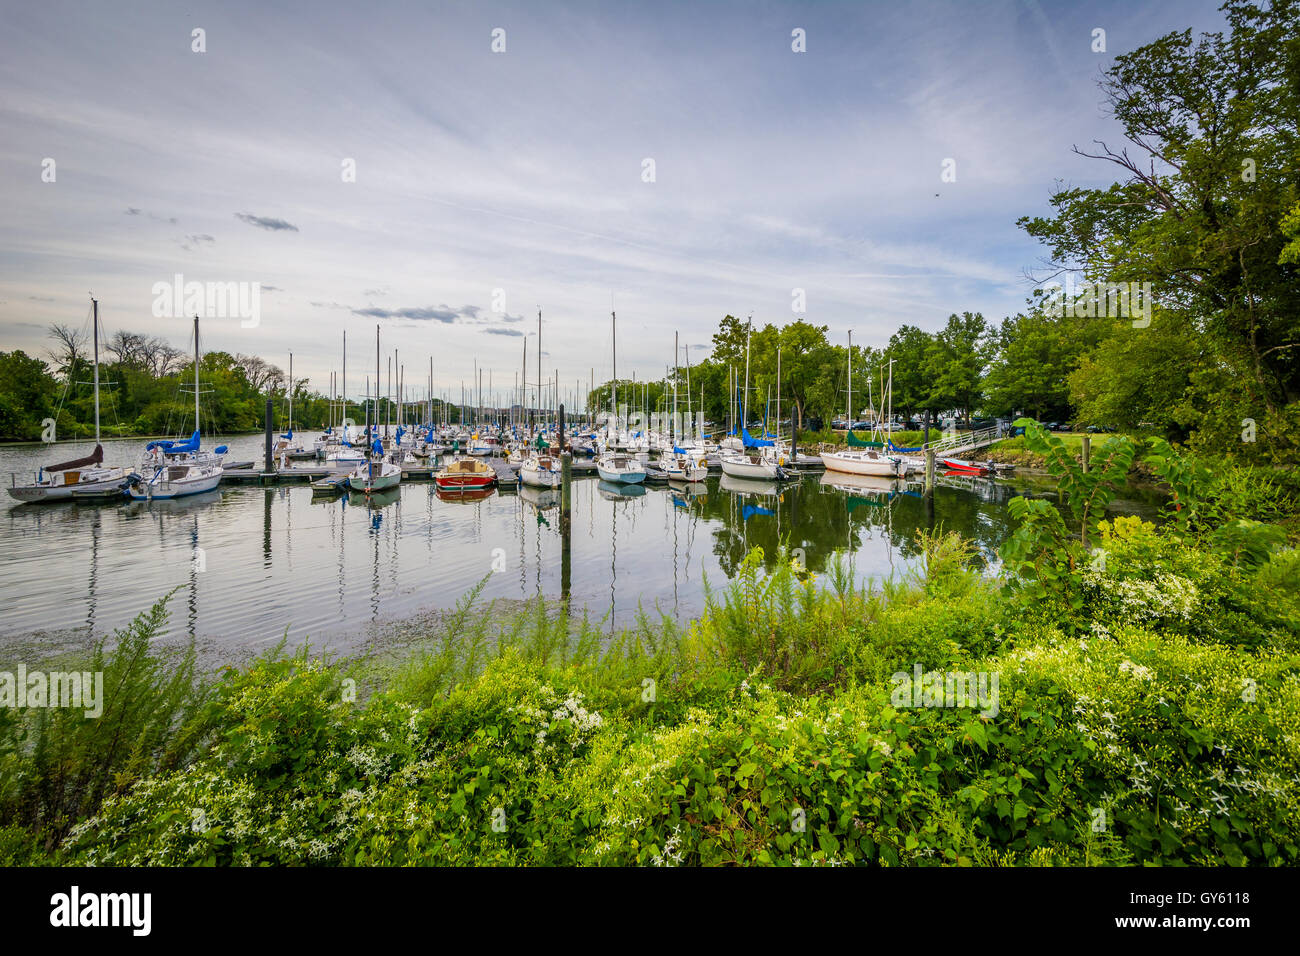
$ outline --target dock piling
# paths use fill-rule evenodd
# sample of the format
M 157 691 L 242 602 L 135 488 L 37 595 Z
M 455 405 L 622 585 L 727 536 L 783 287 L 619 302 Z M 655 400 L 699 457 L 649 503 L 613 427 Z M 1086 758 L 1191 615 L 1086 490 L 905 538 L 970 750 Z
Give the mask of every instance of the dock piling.
M 268 398 L 265 403 L 265 461 L 264 474 L 268 476 L 275 474 L 275 467 L 273 459 L 273 445 L 272 441 L 273 421 L 273 400 Z

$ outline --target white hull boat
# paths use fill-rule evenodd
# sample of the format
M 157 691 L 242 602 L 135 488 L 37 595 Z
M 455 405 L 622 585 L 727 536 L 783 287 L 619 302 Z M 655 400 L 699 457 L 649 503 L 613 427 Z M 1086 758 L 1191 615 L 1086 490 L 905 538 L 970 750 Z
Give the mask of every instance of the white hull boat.
M 899 459 L 885 455 L 873 450 L 859 451 L 825 452 L 820 456 L 827 470 L 850 474 L 883 477 L 903 477 L 907 470 L 906 464 Z
M 661 469 L 668 477 L 670 481 L 692 483 L 705 481 L 708 473 L 707 460 L 704 456 L 693 457 L 688 455 L 673 455 L 662 458 L 660 465 Z
M 127 487 L 136 477 L 135 471 L 125 468 L 99 468 L 103 455 L 102 445 L 97 444 L 94 452 L 88 457 L 43 469 L 35 475 L 35 481 L 27 485 L 14 485 L 8 489 L 10 496 L 21 502 L 34 503 L 54 502 L 81 499 L 123 497 Z
M 223 476 L 224 445 L 211 452 L 205 452 L 198 449 L 199 436 L 196 430 L 189 442 L 180 445 L 170 442 L 150 442 L 140 463 L 140 479 L 129 488 L 128 493 L 132 500 L 142 501 L 173 499 L 215 490 Z
M 562 477 L 560 462 L 549 456 L 532 456 L 525 460 L 519 469 L 519 480 L 525 485 L 538 488 L 559 488 Z
M 646 474 L 644 466 L 636 457 L 619 453 L 602 455 L 597 461 L 597 472 L 603 481 L 619 484 L 639 484 L 645 482 Z
M 370 494 L 394 488 L 401 482 L 402 472 L 399 466 L 387 461 L 374 461 L 359 465 L 347 478 L 348 487 L 354 491 Z
M 789 476 L 774 459 L 758 455 L 724 454 L 721 457 L 721 467 L 724 474 L 733 477 L 772 481 L 781 480 Z

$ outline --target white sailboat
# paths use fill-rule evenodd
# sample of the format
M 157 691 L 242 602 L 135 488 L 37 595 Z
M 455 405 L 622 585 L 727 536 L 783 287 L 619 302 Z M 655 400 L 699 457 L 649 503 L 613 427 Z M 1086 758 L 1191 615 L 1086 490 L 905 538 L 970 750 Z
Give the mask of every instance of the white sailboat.
M 376 437 L 372 443 L 369 458 L 361 463 L 348 475 L 347 484 L 353 490 L 369 495 L 395 488 L 401 481 L 402 471 L 400 466 L 385 459 L 383 443 Z M 373 422 L 378 433 L 380 348 L 379 337 L 379 325 L 376 329 L 376 380 Z
M 561 483 L 561 466 L 559 460 L 549 455 L 535 454 L 525 459 L 519 470 L 519 479 L 523 484 L 540 488 L 558 488 Z
M 99 338 L 97 301 L 92 297 L 93 308 L 95 447 L 91 454 L 79 459 L 44 467 L 37 472 L 34 482 L 24 485 L 12 484 L 8 490 L 11 497 L 23 502 L 35 503 L 94 498 L 110 498 L 122 496 L 128 483 L 135 479 L 136 474 L 128 468 L 102 468 L 103 450 L 100 440 L 100 414 L 98 344 Z
M 660 461 L 660 468 L 668 477 L 670 481 L 693 483 L 705 481 L 708 473 L 707 458 L 701 455 L 692 455 L 683 449 L 680 453 L 674 448 L 674 453 L 663 457 Z
M 643 459 L 639 459 L 636 455 L 623 452 L 608 451 L 597 458 L 596 465 L 599 476 L 603 481 L 619 484 L 640 484 L 645 482 L 646 474 Z M 616 313 L 611 311 L 613 337 L 613 376 L 611 384 L 611 402 L 613 413 L 613 436 L 609 443 L 614 445 L 618 432 L 617 391 L 616 340 Z
M 227 446 L 219 446 L 213 451 L 202 451 L 200 439 L 200 393 L 199 369 L 200 363 L 199 320 L 197 314 L 194 319 L 194 357 L 195 429 L 188 440 L 181 442 L 165 440 L 149 442 L 146 446 L 139 466 L 140 478 L 127 492 L 133 500 L 174 499 L 213 490 L 218 486 L 223 475 L 223 461 Z
M 747 329 L 745 386 L 741 406 L 741 448 L 728 448 L 725 442 L 719 458 L 723 474 L 733 477 L 774 481 L 786 479 L 792 477 L 781 465 L 772 440 L 756 439 L 749 435 L 747 424 L 747 400 L 749 373 L 749 333 Z
M 883 454 L 883 441 L 880 449 L 874 448 L 855 449 L 851 447 L 844 451 L 822 453 L 821 458 L 827 470 L 850 474 L 883 477 L 905 477 L 907 464 L 896 456 Z M 854 419 L 852 404 L 852 346 L 850 329 L 848 355 L 848 406 L 846 440 L 853 436 L 852 426 Z M 873 423 L 873 435 L 878 424 Z

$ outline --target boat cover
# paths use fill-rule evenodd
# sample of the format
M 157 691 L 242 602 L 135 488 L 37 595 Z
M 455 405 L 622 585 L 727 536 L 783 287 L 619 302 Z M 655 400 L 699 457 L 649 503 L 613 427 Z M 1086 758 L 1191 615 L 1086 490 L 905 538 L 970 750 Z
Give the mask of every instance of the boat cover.
M 747 429 L 742 429 L 742 439 L 744 447 L 748 448 L 763 447 L 771 447 L 775 444 L 771 440 L 757 439 L 750 434 Z
M 101 464 L 103 460 L 103 450 L 101 445 L 97 444 L 94 450 L 89 456 L 63 463 L 44 467 L 45 472 L 61 472 L 67 470 L 84 468 Z
M 161 440 L 148 443 L 145 451 L 161 448 L 166 454 L 179 454 L 197 452 L 200 447 L 200 436 L 199 431 L 195 430 L 189 440 L 180 443 L 167 440 Z
M 859 438 L 853 431 L 849 431 L 846 444 L 850 447 L 871 448 L 884 448 L 884 442 L 871 441 Z

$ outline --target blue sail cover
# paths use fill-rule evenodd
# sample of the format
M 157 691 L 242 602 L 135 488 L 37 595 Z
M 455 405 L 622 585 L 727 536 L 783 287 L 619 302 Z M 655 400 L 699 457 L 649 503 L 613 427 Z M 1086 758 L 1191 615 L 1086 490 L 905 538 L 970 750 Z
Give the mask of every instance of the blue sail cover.
M 383 452 L 382 442 L 376 438 L 371 447 L 372 453 L 378 456 L 382 456 Z
M 400 443 L 401 439 L 405 433 L 405 429 L 403 426 L 399 426 L 396 431 L 396 440 Z
M 288 440 L 292 440 L 293 436 L 292 428 L 286 434 L 282 434 L 278 437 Z
M 772 447 L 774 443 L 770 440 L 756 439 L 748 432 L 747 428 L 742 429 L 742 440 L 745 448 L 764 447 Z
M 195 430 L 188 441 L 181 443 L 165 440 L 161 440 L 148 443 L 145 450 L 161 449 L 167 454 L 177 454 L 197 452 L 200 446 L 200 438 L 199 431 Z
M 426 436 L 425 441 L 429 443 L 435 443 L 435 436 L 434 431 L 431 426 L 428 431 Z
M 889 440 L 888 445 L 889 449 L 896 452 L 909 453 L 923 451 L 925 446 L 919 446 L 908 448 L 899 447 L 895 445 Z

